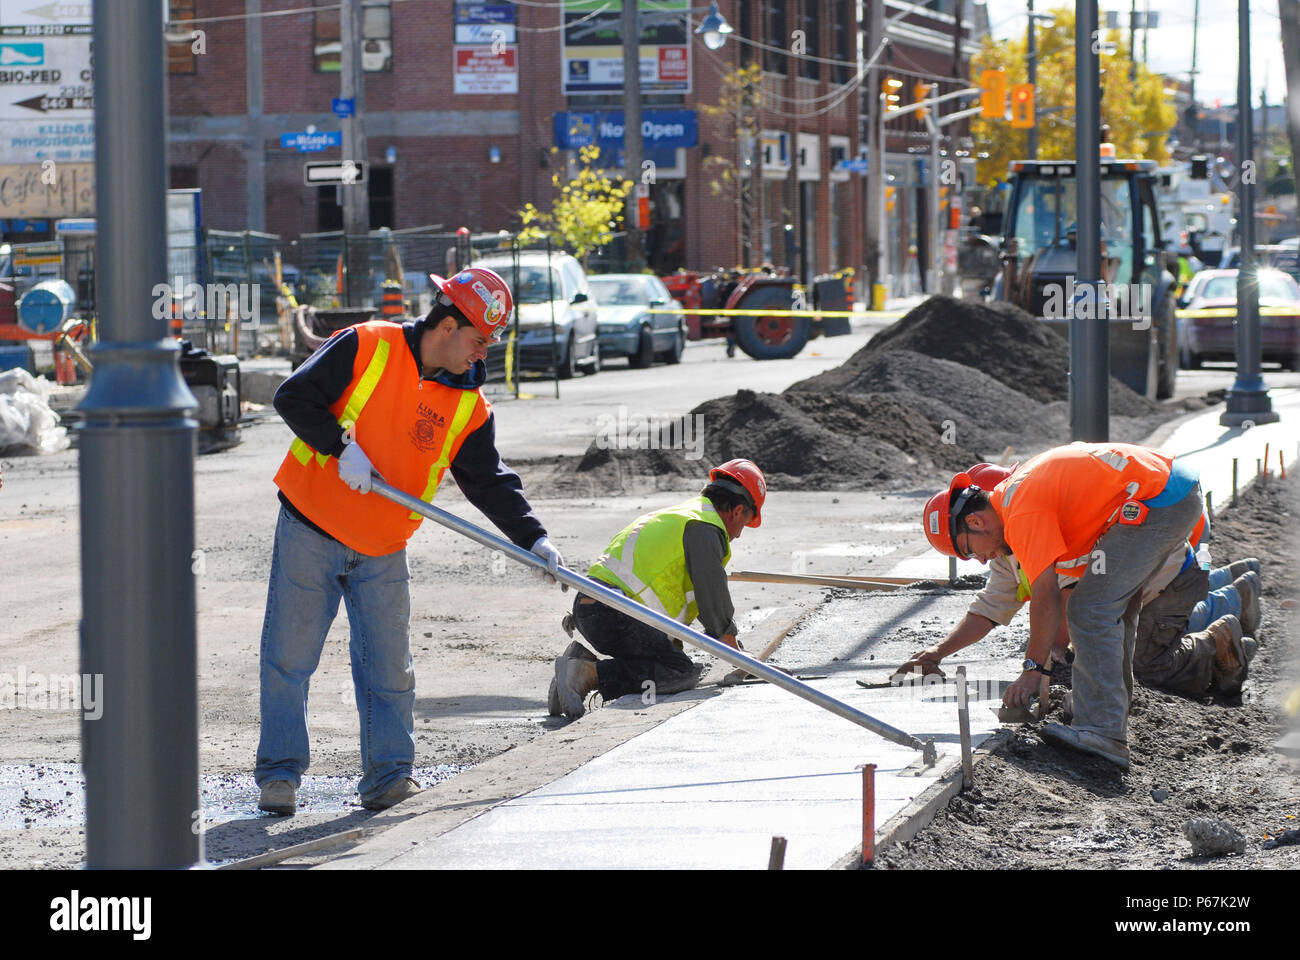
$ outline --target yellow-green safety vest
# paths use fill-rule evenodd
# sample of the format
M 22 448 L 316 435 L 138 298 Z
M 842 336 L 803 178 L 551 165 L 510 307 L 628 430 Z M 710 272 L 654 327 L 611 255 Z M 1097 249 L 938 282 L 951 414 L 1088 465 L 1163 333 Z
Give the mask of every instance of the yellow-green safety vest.
M 713 524 L 726 535 L 726 527 L 708 498 L 698 497 L 679 504 L 641 516 L 613 538 L 604 555 L 589 568 L 588 576 L 622 590 L 625 595 L 684 624 L 690 624 L 698 615 L 693 584 L 686 566 L 682 535 L 688 522 L 697 521 Z M 730 542 L 728 537 L 722 562 L 725 567 L 731 558 Z

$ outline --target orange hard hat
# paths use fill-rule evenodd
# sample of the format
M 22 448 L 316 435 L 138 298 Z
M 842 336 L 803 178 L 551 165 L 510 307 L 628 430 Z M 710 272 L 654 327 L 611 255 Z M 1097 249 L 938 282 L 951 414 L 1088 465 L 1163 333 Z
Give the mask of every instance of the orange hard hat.
M 457 309 L 485 336 L 494 341 L 499 340 L 508 323 L 513 307 L 513 300 L 506 282 L 494 271 L 478 267 L 468 267 L 448 279 L 430 273 L 429 278 L 437 289 L 437 302 Z
M 937 552 L 964 560 L 971 559 L 958 551 L 955 545 L 957 517 L 972 495 L 980 492 L 984 488 L 974 483 L 970 472 L 963 472 L 956 475 L 947 488 L 932 496 L 923 509 L 923 528 L 929 543 Z M 988 467 L 995 471 L 1005 470 L 990 464 L 981 464 L 974 468 Z
M 749 459 L 733 459 L 710 470 L 709 477 L 710 482 L 718 482 L 720 477 L 729 478 L 740 486 L 750 499 L 754 514 L 753 519 L 745 526 L 757 528 L 761 523 L 761 511 L 766 495 L 766 482 L 762 471 Z
M 1001 482 L 1012 474 L 1019 464 L 1014 464 L 1008 467 L 990 463 L 978 463 L 964 471 L 970 476 L 972 482 L 985 491 L 990 491 Z

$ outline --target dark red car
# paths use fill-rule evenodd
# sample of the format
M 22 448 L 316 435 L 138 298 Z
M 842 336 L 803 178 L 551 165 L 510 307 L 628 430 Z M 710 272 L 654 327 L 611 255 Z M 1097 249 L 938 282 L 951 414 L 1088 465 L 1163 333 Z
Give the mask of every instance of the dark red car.
M 1205 360 L 1236 360 L 1235 331 L 1238 269 L 1204 270 L 1194 276 L 1182 299 L 1183 309 L 1190 312 L 1201 310 L 1226 312 L 1221 316 L 1179 316 L 1182 367 L 1199 368 Z M 1271 269 L 1259 269 L 1259 295 L 1262 349 L 1262 361 L 1279 363 L 1285 369 L 1300 370 L 1300 284 L 1282 271 Z

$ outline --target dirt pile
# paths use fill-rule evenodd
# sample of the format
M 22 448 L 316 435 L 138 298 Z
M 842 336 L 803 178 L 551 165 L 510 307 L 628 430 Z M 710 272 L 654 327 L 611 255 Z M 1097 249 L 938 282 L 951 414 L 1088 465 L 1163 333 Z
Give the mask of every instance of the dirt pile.
M 598 484 L 626 488 L 626 478 L 640 476 L 698 481 L 708 466 L 741 456 L 759 461 L 770 483 L 778 488 L 823 489 L 859 488 L 919 473 L 953 472 L 971 463 L 973 454 L 956 443 L 944 441 L 942 423 L 888 393 L 835 396 L 816 393 L 773 394 L 742 390 L 732 396 L 714 399 L 698 406 L 683 419 L 703 417 L 703 457 L 676 441 L 683 422 L 671 423 L 643 449 L 614 449 L 594 443 L 574 468 L 577 474 Z
M 698 480 L 705 466 L 743 456 L 759 462 L 775 488 L 844 489 L 937 482 L 979 460 L 998 460 L 1009 446 L 1022 459 L 1068 439 L 1068 345 L 1053 329 L 1014 306 L 932 297 L 876 336 L 839 367 L 792 385 L 781 395 L 745 391 L 706 402 L 647 442 L 621 444 L 615 449 L 599 438 L 569 471 L 567 481 L 577 488 L 625 490 L 677 486 L 682 478 Z M 1111 436 L 1117 440 L 1141 441 L 1159 422 L 1180 411 L 1149 401 L 1111 379 Z M 702 417 L 704 449 L 679 442 Z M 556 476 L 550 486 L 561 489 L 567 478 Z
M 1056 329 L 1010 303 L 986 303 L 934 295 L 911 310 L 904 317 L 872 338 L 863 348 L 840 367 L 789 388 L 828 391 L 874 389 L 864 377 L 878 358 L 891 352 L 904 351 L 967 366 L 1043 405 L 1068 400 L 1069 345 Z M 1112 417 L 1146 417 L 1164 409 L 1111 377 L 1110 404 Z M 957 396 L 956 390 L 943 392 Z

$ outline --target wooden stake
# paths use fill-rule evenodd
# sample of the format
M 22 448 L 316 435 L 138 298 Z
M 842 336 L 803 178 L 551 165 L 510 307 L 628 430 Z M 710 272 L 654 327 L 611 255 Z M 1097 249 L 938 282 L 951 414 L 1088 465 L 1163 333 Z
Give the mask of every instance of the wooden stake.
M 774 836 L 771 840 L 768 869 L 771 870 L 782 870 L 783 866 L 787 842 L 786 838 L 778 836 Z
M 862 838 L 863 864 L 871 864 L 874 860 L 874 854 L 875 850 L 874 841 L 875 828 L 874 823 L 874 782 L 875 764 L 865 764 L 863 768 L 863 829 Z
M 1238 458 L 1233 458 L 1232 463 L 1232 506 L 1236 508 L 1238 500 Z

